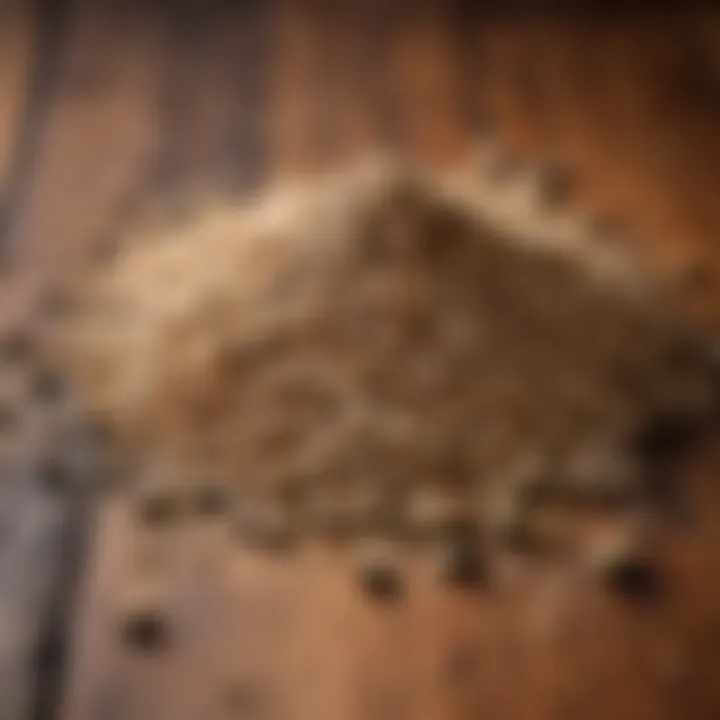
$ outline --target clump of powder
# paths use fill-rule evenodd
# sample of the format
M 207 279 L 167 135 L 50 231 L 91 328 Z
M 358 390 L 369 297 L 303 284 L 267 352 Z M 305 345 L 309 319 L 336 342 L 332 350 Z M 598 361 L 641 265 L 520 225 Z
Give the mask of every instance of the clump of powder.
M 606 248 L 593 248 L 580 223 L 546 221 L 531 203 L 521 211 L 508 210 L 472 177 L 454 184 L 385 167 L 330 177 L 298 191 L 278 191 L 256 206 L 212 210 L 191 224 L 131 246 L 92 279 L 67 355 L 90 407 L 109 424 L 124 449 L 173 469 L 179 477 L 207 478 L 230 487 L 246 507 L 259 506 L 279 524 L 320 532 L 336 525 L 351 533 L 420 536 L 453 516 L 490 527 L 504 504 L 512 507 L 531 495 L 635 494 L 645 488 L 646 461 L 637 441 L 659 417 L 681 423 L 703 416 L 711 397 L 709 364 L 701 344 L 665 306 L 626 258 Z

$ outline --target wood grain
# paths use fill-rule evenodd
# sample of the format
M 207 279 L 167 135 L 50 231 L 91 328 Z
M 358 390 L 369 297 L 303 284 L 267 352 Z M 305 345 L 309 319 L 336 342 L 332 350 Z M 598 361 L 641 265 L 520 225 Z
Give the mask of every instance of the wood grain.
M 235 4 L 83 2 L 75 3 L 67 47 L 35 157 L 33 180 L 13 228 L 12 243 L 20 268 L 3 287 L 2 325 L 31 314 L 33 295 L 48 282 L 71 282 L 95 248 L 133 219 L 132 215 L 166 196 L 207 190 L 241 197 L 277 177 L 333 166 L 377 146 L 397 148 L 434 165 L 450 164 L 466 156 L 477 133 L 492 130 L 526 160 L 553 154 L 568 162 L 579 178 L 578 202 L 628 218 L 630 239 L 682 300 L 711 324 L 720 319 L 717 240 L 720 221 L 713 193 L 719 170 L 711 81 L 695 86 L 681 74 L 698 59 L 684 39 L 698 36 L 698 27 L 627 22 L 596 25 L 554 18 L 512 21 L 478 16 L 471 3 L 289 0 Z M 192 520 L 166 533 L 141 527 L 129 499 L 116 494 L 101 506 L 78 604 L 62 716 L 70 720 L 112 717 L 145 720 L 240 717 L 303 720 L 435 719 L 710 718 L 720 714 L 720 644 L 717 458 L 710 455 L 686 472 L 699 514 L 687 530 L 667 529 L 668 592 L 655 604 L 635 607 L 610 596 L 574 565 L 557 568 L 509 562 L 497 570 L 504 581 L 482 594 L 441 588 L 430 567 L 410 557 L 405 598 L 395 606 L 377 607 L 356 592 L 350 568 L 336 554 L 316 548 L 272 564 L 239 547 L 222 520 Z M 27 42 L 20 37 L 0 47 L 0 178 L 13 142 Z M 148 656 L 126 647 L 117 628 L 124 611 L 145 593 L 168 616 L 169 647 Z M 39 641 L 32 632 L 0 653 L 0 683 L 22 688 L 22 666 Z M 18 529 L 16 556 L 37 567 L 53 566 L 53 553 Z M 2 593 L 3 626 L 35 626 L 19 618 L 16 597 Z M 17 691 L 18 704 L 1 717 L 26 717 L 31 689 Z M 44 579 L 24 599 L 25 610 L 50 593 Z M 53 508 L 44 522 L 58 529 L 69 516 Z M 18 570 L 1 558 L 6 586 Z M 703 57 L 713 57 L 714 44 L 704 39 Z M 32 537 L 53 539 L 55 530 Z
M 136 185 L 142 182 L 151 149 L 157 138 L 154 101 L 158 79 L 152 18 L 129 17 L 120 26 L 96 4 L 89 2 L 78 8 L 71 22 L 67 52 L 57 83 L 55 103 L 49 108 L 45 131 L 37 151 L 36 177 L 17 223 L 12 239 L 20 262 L 42 270 L 51 282 L 54 276 L 79 267 L 87 258 L 88 248 L 122 220 L 121 214 Z
M 0 188 L 4 188 L 7 184 L 13 152 L 18 135 L 28 88 L 32 63 L 32 54 L 34 34 L 32 20 L 26 8 L 17 2 L 0 4 L 3 22 L 0 26 Z
M 33 443 L 24 428 L 4 428 L 2 442 L 2 494 L 0 498 L 0 581 L 3 591 L 0 595 L 0 716 L 12 720 L 29 717 L 37 705 L 38 651 L 46 636 L 46 619 L 51 605 L 53 593 L 60 585 L 60 558 L 63 551 L 64 521 L 70 513 L 68 498 L 50 495 L 43 489 L 38 466 L 51 443 Z M 19 171 L 17 147 L 23 134 L 22 123 L 26 118 L 37 33 L 33 15 L 26 4 L 4 1 L 0 6 L 0 227 L 4 230 L 12 214 L 16 180 Z M 0 283 L 0 303 L 3 308 L 3 325 L 13 321 L 18 310 L 26 305 L 28 279 L 21 276 L 6 277 Z M 19 415 L 20 426 L 32 413 L 32 409 L 18 408 L 18 386 L 27 381 L 26 374 L 3 366 L 0 370 L 3 411 Z

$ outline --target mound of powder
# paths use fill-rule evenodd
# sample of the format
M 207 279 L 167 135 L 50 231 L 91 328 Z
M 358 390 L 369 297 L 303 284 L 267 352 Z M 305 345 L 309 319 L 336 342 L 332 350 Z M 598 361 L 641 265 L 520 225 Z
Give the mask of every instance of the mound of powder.
M 280 189 L 253 206 L 210 209 L 191 223 L 132 244 L 94 276 L 84 294 L 84 308 L 68 342 L 67 359 L 90 407 L 105 420 L 126 452 L 149 460 L 181 482 L 208 482 L 229 487 L 249 519 L 272 515 L 280 524 L 314 533 L 336 526 L 355 534 L 423 536 L 451 517 L 490 528 L 500 506 L 516 507 L 531 497 L 637 497 L 646 491 L 654 433 L 682 428 L 705 416 L 712 398 L 710 363 L 701 342 L 669 309 L 628 258 L 589 237 L 584 221 L 538 208 L 527 185 L 495 188 L 475 177 L 445 182 L 384 165 L 320 179 L 300 189 Z

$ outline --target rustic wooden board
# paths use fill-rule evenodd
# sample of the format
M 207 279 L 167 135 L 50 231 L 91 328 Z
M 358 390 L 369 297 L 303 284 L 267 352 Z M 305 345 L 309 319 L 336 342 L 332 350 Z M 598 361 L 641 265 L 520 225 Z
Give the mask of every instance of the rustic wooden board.
M 168 195 L 206 189 L 242 195 L 276 176 L 333 165 L 376 145 L 400 147 L 432 163 L 451 163 L 470 149 L 474 132 L 488 120 L 526 158 L 552 150 L 571 161 L 582 181 L 581 202 L 624 212 L 650 238 L 649 255 L 669 275 L 702 259 L 703 267 L 717 268 L 716 236 L 720 226 L 713 190 L 719 168 L 712 122 L 699 112 L 681 111 L 663 94 L 668 68 L 679 62 L 672 29 L 521 24 L 478 19 L 468 3 L 329 2 L 280 0 L 239 3 L 125 3 L 75 2 L 67 43 L 34 159 L 33 178 L 16 217 L 9 243 L 21 269 L 2 286 L 3 327 L 18 317 L 28 319 L 35 292 L 49 282 L 68 282 L 93 252 L 144 208 Z M 348 566 L 331 553 L 317 549 L 271 564 L 238 547 L 221 520 L 194 520 L 165 535 L 142 529 L 122 493 L 105 500 L 98 512 L 70 649 L 63 716 L 69 720 L 255 717 L 324 720 L 379 718 L 710 718 L 720 713 L 720 577 L 715 555 L 720 507 L 710 470 L 694 473 L 701 512 L 694 526 L 668 543 L 669 593 L 654 607 L 632 608 L 608 596 L 575 569 L 508 568 L 509 584 L 488 594 L 443 590 L 428 567 L 412 559 L 406 598 L 396 607 L 376 607 L 356 593 Z M 67 499 L 38 495 L 18 472 L 5 493 L 16 528 L 0 557 L 0 581 L 18 589 L 0 596 L 0 616 L 7 631 L 0 646 L 0 715 L 10 719 L 43 715 L 32 660 L 44 633 L 29 619 L 55 589 L 58 541 L 75 521 Z M 145 656 L 122 645 L 117 622 L 128 602 L 147 591 L 167 613 L 171 631 L 168 649 Z M 22 59 L 0 65 L 0 175 L 10 144 L 2 127 L 16 123 L 17 74 Z M 713 276 L 704 271 L 695 305 L 711 316 L 720 312 Z M 9 59 L 25 57 L 21 38 L 0 49 Z M 18 566 L 33 568 L 24 591 Z
M 151 19 L 126 17 L 127 22 L 119 24 L 96 4 L 87 2 L 77 8 L 69 29 L 68 45 L 55 91 L 56 98 L 49 112 L 36 163 L 36 176 L 13 235 L 12 245 L 21 262 L 44 269 L 48 275 L 67 273 L 85 261 L 88 248 L 122 224 L 125 208 L 132 202 L 135 189 L 142 184 L 157 132 L 154 103 L 158 78 L 153 65 L 156 37 Z
M 72 499 L 63 492 L 53 493 L 44 483 L 43 462 L 53 450 L 53 439 L 47 432 L 48 409 L 36 406 L 27 397 L 27 386 L 33 375 L 33 366 L 17 367 L 3 359 L 0 365 L 0 404 L 9 422 L 4 423 L 1 434 L 0 555 L 0 679 L 0 716 L 12 720 L 29 717 L 42 708 L 37 691 L 38 683 L 44 680 L 48 696 L 57 695 L 54 653 L 56 639 L 54 617 L 64 601 L 63 562 L 73 542 L 67 531 L 75 519 Z M 25 131 L 31 99 L 38 35 L 36 19 L 27 3 L 3 2 L 0 6 L 0 237 L 4 235 L 12 220 L 27 157 L 20 148 L 27 139 Z M 32 280 L 27 273 L 4 271 L 0 289 L 1 327 L 19 320 L 31 293 Z
M 100 71 L 102 85 L 112 80 L 97 67 L 98 47 L 83 47 L 82 33 L 102 41 L 94 32 L 82 31 L 82 22 L 95 23 L 92 13 L 66 14 L 63 3 L 1 3 L 0 12 L 0 191 L 4 203 L 2 221 L 3 264 L 0 288 L 0 333 L 3 338 L 19 329 L 33 337 L 41 331 L 40 299 L 62 276 L 62 270 L 79 264 L 79 252 L 73 241 L 89 243 L 87 236 L 94 232 L 92 213 L 99 212 L 103 222 L 111 223 L 117 172 L 122 175 L 125 155 L 114 156 L 113 139 L 102 125 L 102 111 L 119 121 L 127 152 L 133 149 L 132 123 L 122 119 L 127 108 L 126 97 L 104 109 L 87 101 L 76 70 L 79 64 L 85 82 L 89 69 Z M 33 398 L 32 383 L 41 363 L 35 352 L 28 357 L 14 362 L 3 356 L 0 369 L 3 412 L 10 411 L 16 419 L 2 430 L 2 541 L 0 553 L 2 640 L 0 647 L 0 716 L 9 720 L 53 717 L 63 692 L 67 621 L 73 604 L 76 578 L 81 567 L 90 511 L 90 496 L 70 484 L 55 488 L 45 465 L 62 451 L 55 420 L 65 414 L 52 400 Z M 117 169 L 96 165 L 96 177 L 82 177 L 99 157 Z
M 3 15 L 3 21 L 0 27 L 0 187 L 4 187 L 7 181 L 27 93 L 32 63 L 33 31 L 31 19 L 26 9 L 22 9 L 19 3 L 0 3 L 0 11 Z
M 608 596 L 575 568 L 556 572 L 526 566 L 501 589 L 478 594 L 442 589 L 428 567 L 409 560 L 406 598 L 396 606 L 377 606 L 357 592 L 347 565 L 328 551 L 313 550 L 272 563 L 238 547 L 223 520 L 192 520 L 175 530 L 149 531 L 138 525 L 133 506 L 119 498 L 105 506 L 86 586 L 76 658 L 78 671 L 65 716 L 82 719 L 103 716 L 114 706 L 121 717 L 143 718 L 244 717 L 341 718 L 465 718 L 479 714 L 495 718 L 549 718 L 581 715 L 594 718 L 658 718 L 709 717 L 718 700 L 712 688 L 719 676 L 717 646 L 709 640 L 720 628 L 715 610 L 720 584 L 713 548 L 717 536 L 716 489 L 708 476 L 698 486 L 698 501 L 709 509 L 695 530 L 674 541 L 667 562 L 672 593 L 656 605 L 632 607 Z M 166 615 L 169 636 L 167 647 L 149 655 L 125 645 L 119 630 L 123 611 L 145 597 Z
M 491 114 L 501 131 L 520 154 L 542 157 L 550 153 L 566 161 L 577 173 L 580 199 L 592 209 L 609 209 L 628 224 L 628 240 L 693 310 L 712 319 L 718 310 L 716 232 L 720 219 L 707 188 L 718 182 L 717 142 L 712 138 L 718 105 L 709 97 L 710 89 L 692 81 L 694 51 L 678 40 L 683 27 L 638 21 L 594 26 L 590 24 L 527 23 L 486 30 L 491 36 L 486 43 L 493 73 L 487 96 Z M 540 92 L 528 90 L 539 84 Z

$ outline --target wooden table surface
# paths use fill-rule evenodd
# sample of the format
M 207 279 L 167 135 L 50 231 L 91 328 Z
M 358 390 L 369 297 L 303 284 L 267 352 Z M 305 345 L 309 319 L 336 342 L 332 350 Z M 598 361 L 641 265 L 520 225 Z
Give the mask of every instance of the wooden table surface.
M 0 5 L 0 328 L 33 321 L 33 303 L 45 287 L 71 282 L 97 249 L 110 242 L 145 209 L 198 192 L 243 197 L 289 174 L 335 166 L 376 146 L 400 149 L 439 167 L 464 158 L 479 132 L 503 138 L 524 161 L 550 155 L 566 162 L 577 173 L 577 202 L 625 223 L 633 247 L 686 307 L 712 326 L 720 325 L 720 207 L 714 194 L 720 179 L 720 23 L 707 15 L 595 19 L 560 13 L 512 11 L 463 0 L 277 0 L 144 2 L 140 0 L 1 0 Z M 697 511 L 688 527 L 668 531 L 664 560 L 668 581 L 660 598 L 639 606 L 614 597 L 575 568 L 522 565 L 507 587 L 478 593 L 442 588 L 422 562 L 414 563 L 403 602 L 379 608 L 356 593 L 349 567 L 328 551 L 313 550 L 291 559 L 269 563 L 235 546 L 223 522 L 209 519 L 156 535 L 139 527 L 121 493 L 100 502 L 73 601 L 54 602 L 83 555 L 47 551 L 66 548 L 78 517 L 73 500 L 55 501 L 50 518 L 3 538 L 0 615 L 0 717 L 77 720 L 164 720 L 246 718 L 288 720 L 703 719 L 720 718 L 720 503 L 716 451 L 710 447 L 685 473 Z M 170 621 L 168 647 L 147 655 L 124 647 L 117 630 L 118 614 L 145 591 L 160 599 Z M 34 486 L 0 505 L 23 518 L 48 499 Z

